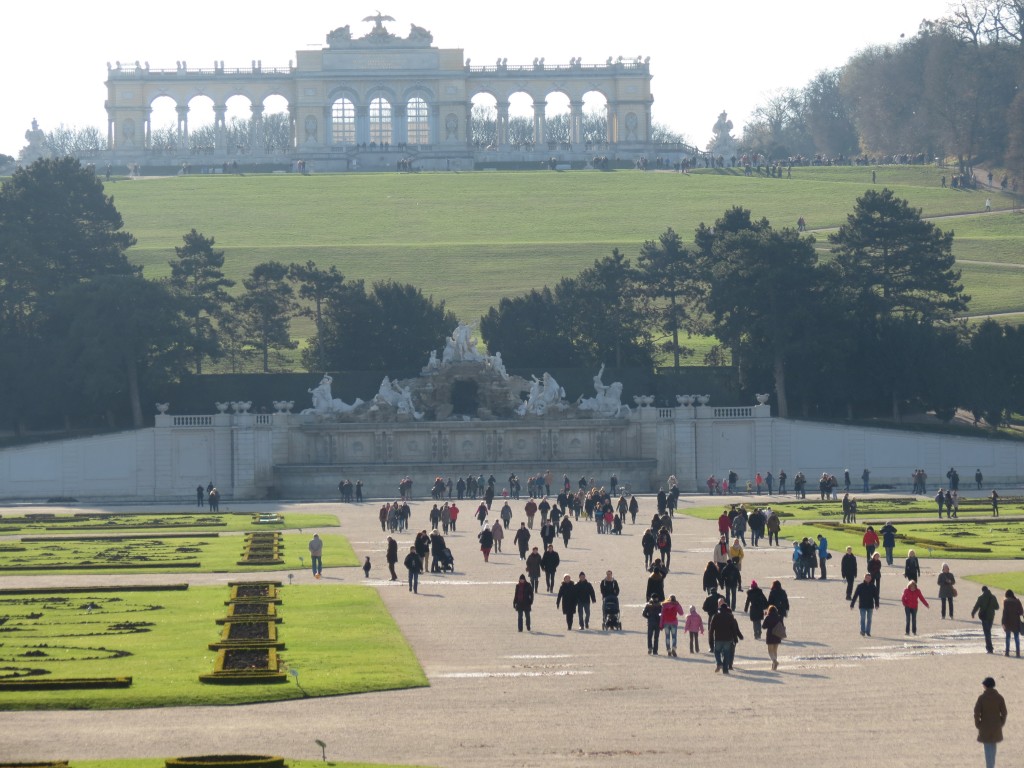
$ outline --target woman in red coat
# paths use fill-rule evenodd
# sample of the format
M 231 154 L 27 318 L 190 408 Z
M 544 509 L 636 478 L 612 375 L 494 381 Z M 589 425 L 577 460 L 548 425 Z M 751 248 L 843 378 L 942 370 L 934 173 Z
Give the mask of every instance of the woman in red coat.
M 917 587 L 916 581 L 911 580 L 904 591 L 902 597 L 901 601 L 905 609 L 906 619 L 906 625 L 905 634 L 917 634 L 917 613 L 919 604 L 923 604 L 927 608 L 931 608 L 923 595 Z

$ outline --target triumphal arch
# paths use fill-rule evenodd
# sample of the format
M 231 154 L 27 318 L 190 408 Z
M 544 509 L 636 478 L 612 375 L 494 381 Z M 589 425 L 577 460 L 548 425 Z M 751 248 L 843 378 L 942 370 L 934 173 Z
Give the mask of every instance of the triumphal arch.
M 650 60 L 609 58 L 604 63 L 586 64 L 576 57 L 565 64 L 549 64 L 541 57 L 528 64 L 510 64 L 503 58 L 488 66 L 473 65 L 461 49 L 437 49 L 430 31 L 413 24 L 405 37 L 394 33 L 384 24 L 395 20 L 379 13 L 361 21 L 370 30 L 360 37 L 347 25 L 329 32 L 323 49 L 299 51 L 287 67 L 266 68 L 256 59 L 248 68 L 228 68 L 219 60 L 210 68 L 195 68 L 180 60 L 173 69 L 154 69 L 146 62 L 108 64 L 107 92 L 108 144 L 113 159 L 142 162 L 153 159 L 153 103 L 158 99 L 172 99 L 177 115 L 175 161 L 189 161 L 190 102 L 199 95 L 213 101 L 215 140 L 210 155 L 242 163 L 266 161 L 269 153 L 261 139 L 265 101 L 273 96 L 286 100 L 290 140 L 277 152 L 335 170 L 386 160 L 391 168 L 398 152 L 416 160 L 420 168 L 462 166 L 484 151 L 498 156 L 513 151 L 565 158 L 594 152 L 583 140 L 584 95 L 601 94 L 607 107 L 606 148 L 613 153 L 639 152 L 648 147 L 651 134 Z M 509 142 L 509 101 L 513 94 L 526 94 L 533 104 L 532 142 Z M 249 139 L 244 150 L 227 140 L 227 101 L 242 96 L 250 102 Z M 551 94 L 562 94 L 569 102 L 569 141 L 551 141 L 545 123 L 545 107 Z M 495 99 L 495 132 L 484 148 L 473 134 L 473 98 L 484 94 Z

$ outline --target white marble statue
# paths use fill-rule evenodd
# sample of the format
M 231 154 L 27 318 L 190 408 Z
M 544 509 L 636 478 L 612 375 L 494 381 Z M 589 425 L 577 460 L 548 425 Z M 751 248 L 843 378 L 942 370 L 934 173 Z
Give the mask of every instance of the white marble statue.
M 486 358 L 476 350 L 476 340 L 472 337 L 473 325 L 460 322 L 447 341 L 442 356 L 442 363 L 470 361 L 475 362 L 483 362 Z
M 358 397 L 351 405 L 344 403 L 341 399 L 333 398 L 331 390 L 333 379 L 330 375 L 325 374 L 316 388 L 306 390 L 312 395 L 313 408 L 302 410 L 303 415 L 309 414 L 324 415 L 343 413 L 350 413 L 364 403 Z
M 510 378 L 504 365 L 500 350 L 491 357 L 487 358 L 486 363 L 489 367 L 501 376 L 506 381 Z
M 564 390 L 550 374 L 545 372 L 541 380 L 532 375 L 532 382 L 528 398 L 517 411 L 522 415 L 529 414 L 542 415 L 552 409 L 564 410 L 567 406 L 563 401 L 565 394 Z
M 604 385 L 602 378 L 605 367 L 603 363 L 600 369 L 593 379 L 595 391 L 595 398 L 581 398 L 578 403 L 579 410 L 586 411 L 594 411 L 600 415 L 613 417 L 629 412 L 629 407 L 621 403 L 621 398 L 623 387 L 622 382 L 615 382 L 610 385 Z
M 402 388 L 399 382 L 390 380 L 388 376 L 385 376 L 373 401 L 375 405 L 387 404 L 396 409 L 398 413 L 411 416 L 418 421 L 424 414 L 416 411 L 412 399 L 412 394 L 409 389 Z

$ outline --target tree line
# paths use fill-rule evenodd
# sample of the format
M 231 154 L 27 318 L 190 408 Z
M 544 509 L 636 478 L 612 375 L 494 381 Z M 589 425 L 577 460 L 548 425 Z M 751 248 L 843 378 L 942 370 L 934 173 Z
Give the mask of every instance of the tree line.
M 908 409 L 933 409 L 947 419 L 961 406 L 995 424 L 1024 407 L 1024 332 L 989 320 L 972 329 L 961 319 L 969 304 L 951 253 L 953 239 L 888 190 L 867 191 L 844 223 L 821 248 L 813 237 L 790 228 L 776 229 L 744 208 L 730 208 L 712 224 L 700 224 L 689 242 L 670 229 L 640 247 L 635 262 L 616 249 L 578 274 L 521 295 L 503 298 L 480 319 L 480 333 L 489 350 L 500 350 L 508 367 L 532 370 L 600 366 L 650 368 L 665 360 L 677 368 L 695 355 L 689 341 L 693 335 L 712 335 L 719 343 L 702 362 L 714 364 L 730 356 L 746 391 L 773 391 L 780 416 L 861 417 L 887 412 L 897 419 Z M 143 424 L 142 394 L 183 376 L 217 370 L 281 371 L 293 366 L 298 346 L 289 329 L 293 317 L 309 317 L 316 331 L 296 356 L 308 371 L 376 370 L 389 373 L 420 366 L 433 349 L 440 349 L 458 320 L 444 305 L 412 285 L 347 279 L 337 268 L 270 261 L 255 265 L 239 287 L 223 273 L 224 255 L 212 237 L 194 230 L 184 234 L 165 279 L 148 281 L 126 256 L 135 242 L 95 173 L 69 158 L 41 160 L 17 172 L 0 187 L 0 399 L 0 422 L 17 429 L 62 418 L 68 427 L 102 415 L 113 425 L 124 411 L 136 427 Z
M 982 0 L 955 4 L 947 18 L 923 21 L 916 34 L 896 44 L 869 47 L 854 55 L 840 68 L 820 72 L 803 87 L 779 90 L 758 107 L 743 132 L 742 146 L 778 160 L 795 157 L 891 156 L 901 154 L 922 155 L 928 160 L 937 157 L 955 157 L 963 172 L 979 159 L 1020 171 L 1024 166 L 1024 94 L 1020 89 L 1024 60 L 1024 0 Z

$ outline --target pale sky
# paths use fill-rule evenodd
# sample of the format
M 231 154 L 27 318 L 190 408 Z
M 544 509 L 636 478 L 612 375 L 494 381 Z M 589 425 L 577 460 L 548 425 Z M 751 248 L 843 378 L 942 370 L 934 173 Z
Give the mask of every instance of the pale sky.
M 609 57 L 651 57 L 653 118 L 704 147 L 719 113 L 726 109 L 738 135 L 751 111 L 770 94 L 784 87 L 802 87 L 817 71 L 842 65 L 852 54 L 869 45 L 891 43 L 915 33 L 921 20 L 946 16 L 948 0 L 868 0 L 838 5 L 806 0 L 709 2 L 585 3 L 521 0 L 511 3 L 393 0 L 363 4 L 317 0 L 294 2 L 179 0 L 169 3 L 95 3 L 78 0 L 55 0 L 37 5 L 17 0 L 5 3 L 0 58 L 0 153 L 17 156 L 33 117 L 44 131 L 59 126 L 96 126 L 106 135 L 106 62 L 149 62 L 152 69 L 174 68 L 177 60 L 205 69 L 222 60 L 226 67 L 247 67 L 256 58 L 266 67 L 287 66 L 297 50 L 324 47 L 328 31 L 347 24 L 358 38 L 373 27 L 362 19 L 379 11 L 396 19 L 385 24 L 392 33 L 405 37 L 412 23 L 430 30 L 437 48 L 461 48 L 473 64 L 491 64 L 501 56 L 511 64 L 528 64 L 540 56 L 549 64 L 568 64 L 571 57 L 582 57 L 584 64 L 601 64 Z

